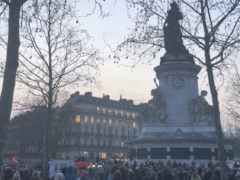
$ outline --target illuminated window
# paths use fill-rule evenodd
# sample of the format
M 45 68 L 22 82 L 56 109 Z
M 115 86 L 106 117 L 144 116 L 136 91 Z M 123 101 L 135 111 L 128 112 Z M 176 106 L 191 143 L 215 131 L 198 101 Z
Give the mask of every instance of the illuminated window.
M 123 116 L 123 111 L 121 111 L 121 116 Z
M 112 123 L 112 120 L 110 118 L 109 120 L 109 124 L 111 127 Z
M 107 158 L 107 156 L 106 152 L 99 152 L 99 157 L 102 158 Z
M 122 140 L 122 148 L 124 146 L 124 142 Z
M 100 119 L 98 118 L 97 117 L 97 122 L 100 123 Z
M 136 128 L 136 122 L 133 122 L 133 128 Z
M 117 127 L 118 125 L 118 120 L 115 121 L 116 125 Z
M 97 108 L 97 112 L 98 114 L 100 110 L 98 106 Z
M 111 110 L 109 110 L 109 115 L 111 115 Z
M 106 119 L 103 119 L 103 123 L 106 124 Z
M 89 122 L 88 121 L 88 116 L 85 116 L 85 123 Z
M 80 116 L 78 116 L 80 115 L 76 116 L 76 122 L 79 123 L 80 123 Z
M 103 114 L 107 113 L 106 112 L 106 111 L 103 107 Z
M 91 122 L 93 125 L 94 121 L 94 117 L 91 117 Z
M 127 117 L 129 117 L 129 113 L 127 113 Z
M 133 118 L 135 118 L 135 114 L 133 112 L 132 117 Z
M 118 115 L 118 111 L 116 109 L 115 111 L 115 115 L 117 116 Z
M 115 145 L 116 143 L 116 146 L 118 146 L 118 142 L 116 141 Z
M 89 152 L 84 152 L 83 154 L 85 158 L 88 158 L 89 156 Z

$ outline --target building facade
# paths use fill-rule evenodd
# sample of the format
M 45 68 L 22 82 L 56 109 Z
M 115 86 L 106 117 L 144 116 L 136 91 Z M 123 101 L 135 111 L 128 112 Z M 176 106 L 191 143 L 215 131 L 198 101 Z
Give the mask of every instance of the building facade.
M 57 159 L 62 160 L 73 160 L 83 155 L 89 162 L 96 162 L 96 158 L 99 159 L 99 162 L 103 162 L 116 159 L 128 160 L 128 147 L 125 142 L 128 140 L 136 138 L 142 127 L 142 123 L 139 114 L 139 106 L 133 104 L 133 100 L 127 100 L 120 97 L 120 100 L 111 100 L 109 95 L 105 95 L 101 98 L 92 96 L 92 92 L 87 92 L 82 95 L 78 92 L 74 93 L 65 104 L 71 104 L 75 110 L 75 114 L 69 117 L 69 122 L 63 133 L 65 134 L 64 138 L 58 142 L 58 146 Z

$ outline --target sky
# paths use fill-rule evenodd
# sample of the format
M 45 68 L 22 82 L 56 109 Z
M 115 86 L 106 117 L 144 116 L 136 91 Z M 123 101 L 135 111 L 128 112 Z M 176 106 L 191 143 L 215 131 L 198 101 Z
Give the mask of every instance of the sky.
M 147 102 L 151 97 L 150 90 L 156 87 L 156 86 L 153 80 L 156 76 L 154 71 L 154 67 L 158 66 L 160 61 L 160 57 L 164 54 L 158 54 L 158 58 L 154 59 L 150 65 L 143 65 L 139 64 L 133 69 L 127 67 L 119 66 L 115 64 L 111 61 L 106 63 L 102 66 L 100 66 L 100 76 L 96 79 L 100 82 L 101 88 L 94 87 L 80 87 L 76 89 L 70 89 L 69 94 L 79 91 L 81 95 L 88 91 L 93 92 L 93 96 L 100 97 L 104 94 L 110 95 L 110 99 L 119 100 L 121 94 L 123 98 L 134 100 L 134 104 L 138 104 L 142 102 Z M 117 0 L 116 2 L 112 1 L 102 1 L 103 8 L 105 12 L 110 12 L 111 16 L 107 17 L 103 19 L 99 16 L 99 12 L 97 9 L 93 15 L 87 17 L 83 17 L 79 19 L 79 23 L 83 29 L 86 29 L 90 35 L 94 38 L 94 46 L 102 51 L 105 56 L 109 53 L 109 49 L 105 43 L 104 40 L 113 47 L 114 47 L 123 40 L 125 36 L 129 34 L 130 32 L 129 28 L 133 27 L 134 23 L 128 18 L 126 5 L 124 0 Z M 86 1 L 82 1 L 78 6 L 80 16 L 91 12 L 93 5 L 91 2 Z M 204 76 L 200 74 L 199 78 L 199 90 L 206 90 L 209 92 L 208 86 L 206 86 L 207 82 L 204 80 Z M 224 96 L 224 90 L 220 90 L 219 100 L 222 101 Z M 17 90 L 15 92 L 15 97 L 18 97 L 21 93 L 21 91 Z M 211 105 L 211 98 L 209 93 L 206 99 Z M 201 72 L 201 74 L 205 74 Z

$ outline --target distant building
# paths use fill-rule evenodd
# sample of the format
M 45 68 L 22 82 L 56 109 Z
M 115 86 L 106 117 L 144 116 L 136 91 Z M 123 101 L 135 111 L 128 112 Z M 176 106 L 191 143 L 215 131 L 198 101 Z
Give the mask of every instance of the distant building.
M 140 119 L 139 113 L 140 109 L 140 105 L 134 105 L 133 100 L 122 99 L 121 95 L 119 100 L 111 100 L 109 95 L 105 95 L 101 98 L 92 96 L 92 92 L 87 92 L 82 95 L 77 91 L 76 93 L 72 94 L 64 106 L 69 106 L 70 104 L 71 109 L 70 113 L 65 113 L 64 118 L 59 118 L 60 116 L 61 108 L 56 108 L 55 115 L 54 126 L 60 124 L 64 124 L 63 128 L 58 128 L 61 132 L 57 141 L 52 143 L 52 154 L 55 159 L 62 160 L 73 160 L 84 156 L 87 161 L 103 163 L 108 161 L 117 160 L 128 160 L 128 147 L 125 143 L 127 140 L 136 138 L 141 130 L 143 124 Z M 9 163 L 16 160 L 23 165 L 36 164 L 41 164 L 43 156 L 43 134 L 44 130 L 43 123 L 46 116 L 44 113 L 39 110 L 35 110 L 17 116 L 11 120 L 5 148 L 4 159 L 4 163 Z
M 77 91 L 74 95 L 73 93 L 66 104 L 72 104 L 76 113 L 69 117 L 69 123 L 65 130 L 66 136 L 58 145 L 58 150 L 57 159 L 74 159 L 83 155 L 89 162 L 95 162 L 96 158 L 103 162 L 110 159 L 117 159 L 128 160 L 128 147 L 125 143 L 126 140 L 136 138 L 142 127 L 142 123 L 139 117 L 139 106 L 133 104 L 133 100 L 128 100 L 120 98 L 120 100 L 111 100 L 109 95 L 105 95 L 101 98 L 97 97 L 93 97 L 91 92 L 87 92 L 83 95 L 80 95 Z

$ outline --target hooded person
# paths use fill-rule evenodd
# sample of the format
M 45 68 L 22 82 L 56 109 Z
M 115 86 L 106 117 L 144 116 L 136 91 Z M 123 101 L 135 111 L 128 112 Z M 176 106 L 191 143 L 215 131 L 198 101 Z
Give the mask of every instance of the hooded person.
M 67 171 L 67 173 L 65 177 L 65 180 L 77 180 L 77 178 L 78 178 L 76 174 L 74 174 L 74 168 L 72 166 L 68 166 Z

